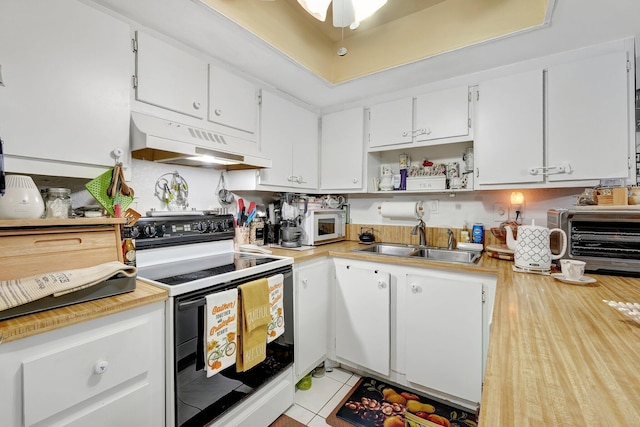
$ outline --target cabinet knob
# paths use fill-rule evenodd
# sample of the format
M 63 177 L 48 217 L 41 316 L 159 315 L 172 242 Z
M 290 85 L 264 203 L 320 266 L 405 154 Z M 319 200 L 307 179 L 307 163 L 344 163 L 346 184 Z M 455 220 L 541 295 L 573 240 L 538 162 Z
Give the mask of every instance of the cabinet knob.
M 221 109 L 216 109 L 215 108 L 214 113 L 217 116 L 221 116 L 222 114 L 222 113 Z
M 304 278 L 306 279 L 302 279 L 301 282 L 305 288 L 306 286 L 307 288 L 308 283 L 308 279 Z
M 414 283 L 410 285 L 410 288 L 413 293 L 418 293 L 422 292 L 422 288 Z
M 381 289 L 385 289 L 387 286 L 386 282 L 385 282 L 381 280 L 379 281 L 378 282 L 378 287 Z
M 201 105 L 201 103 L 197 101 L 194 101 L 193 104 L 194 109 L 200 109 Z
M 109 366 L 109 365 L 108 361 L 104 360 L 100 360 L 95 364 L 94 369 L 94 373 L 99 375 L 104 373 L 108 370 Z
M 355 184 L 357 184 L 359 180 L 357 179 L 359 178 L 353 178 L 352 182 Z

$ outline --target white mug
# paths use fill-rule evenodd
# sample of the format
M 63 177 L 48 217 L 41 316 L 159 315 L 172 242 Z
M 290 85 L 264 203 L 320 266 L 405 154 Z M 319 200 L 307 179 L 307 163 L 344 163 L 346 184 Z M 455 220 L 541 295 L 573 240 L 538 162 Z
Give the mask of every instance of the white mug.
M 579 280 L 583 276 L 586 264 L 586 262 L 577 260 L 568 260 L 564 259 L 566 260 L 561 260 L 561 270 L 564 277 L 571 280 Z

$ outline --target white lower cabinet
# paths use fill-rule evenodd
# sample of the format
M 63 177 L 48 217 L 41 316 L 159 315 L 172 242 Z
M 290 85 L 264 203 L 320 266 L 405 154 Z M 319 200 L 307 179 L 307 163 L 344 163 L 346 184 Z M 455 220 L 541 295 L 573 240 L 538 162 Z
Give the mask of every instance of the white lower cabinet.
M 483 326 L 482 322 L 483 296 L 482 282 L 470 280 L 463 277 L 448 277 L 426 272 L 419 274 L 407 274 L 404 288 L 406 307 L 406 342 L 405 346 L 406 364 L 406 378 L 409 382 L 423 385 L 474 402 L 480 402 L 482 377 L 482 342 Z
M 497 281 L 493 275 L 455 270 L 453 265 L 448 269 L 423 268 L 336 258 L 334 262 L 336 270 L 335 303 L 336 315 L 335 336 L 335 359 L 342 364 L 400 385 L 471 408 L 476 407 L 480 401 L 488 347 L 491 318 Z
M 5 426 L 135 426 L 146 425 L 165 426 L 164 349 L 164 303 L 161 302 L 0 345 L 0 382 L 4 385 L 0 391 L 0 411 Z
M 336 290 L 335 299 L 336 321 L 336 356 L 339 360 L 343 360 L 385 376 L 389 375 L 390 347 L 390 274 L 375 267 L 351 262 L 347 260 L 336 260 Z
M 297 382 L 312 370 L 326 358 L 328 345 L 329 307 L 329 297 L 331 288 L 332 266 L 327 257 L 294 265 L 294 305 L 295 345 L 294 350 L 295 382 Z

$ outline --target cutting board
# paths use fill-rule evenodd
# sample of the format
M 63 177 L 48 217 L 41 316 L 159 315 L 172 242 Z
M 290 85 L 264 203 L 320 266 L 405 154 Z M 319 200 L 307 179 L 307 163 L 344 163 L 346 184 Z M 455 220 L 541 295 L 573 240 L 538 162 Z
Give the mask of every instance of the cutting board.
M 508 248 L 507 244 L 498 244 L 494 245 L 488 245 L 485 249 L 486 253 L 490 256 L 494 258 L 511 261 L 515 260 L 514 259 L 514 251 Z

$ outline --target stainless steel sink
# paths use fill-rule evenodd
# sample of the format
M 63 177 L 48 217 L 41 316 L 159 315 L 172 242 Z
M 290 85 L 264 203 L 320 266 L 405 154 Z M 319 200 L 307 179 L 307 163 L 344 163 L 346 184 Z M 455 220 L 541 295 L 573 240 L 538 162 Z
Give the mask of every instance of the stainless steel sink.
M 354 249 L 353 252 L 358 252 L 392 256 L 410 258 L 422 258 L 430 260 L 457 263 L 472 264 L 480 259 L 481 253 L 457 249 L 451 249 L 432 247 L 424 247 L 411 245 L 389 244 L 380 243 L 362 248 Z
M 355 249 L 354 252 L 361 252 L 372 253 L 380 255 L 401 256 L 409 256 L 413 253 L 418 251 L 420 249 L 417 247 L 408 245 L 390 244 L 374 244 L 363 248 Z
M 454 249 L 451 250 L 442 248 L 427 248 L 421 249 L 411 254 L 411 256 L 440 261 L 473 264 L 480 258 L 481 254 L 480 252 L 476 252 Z

